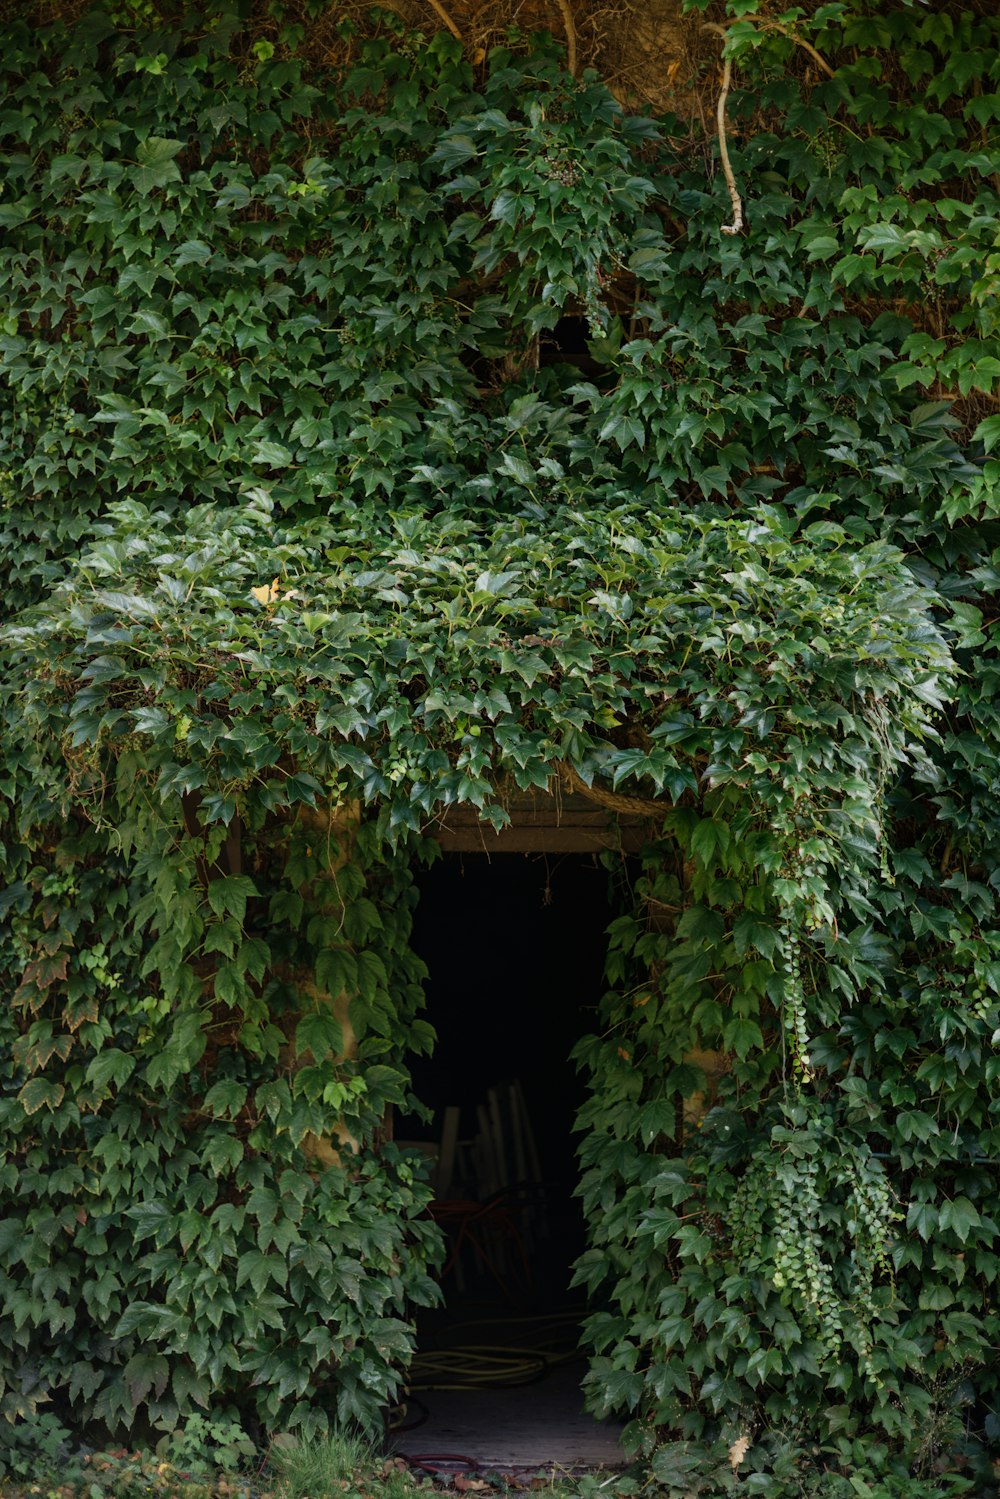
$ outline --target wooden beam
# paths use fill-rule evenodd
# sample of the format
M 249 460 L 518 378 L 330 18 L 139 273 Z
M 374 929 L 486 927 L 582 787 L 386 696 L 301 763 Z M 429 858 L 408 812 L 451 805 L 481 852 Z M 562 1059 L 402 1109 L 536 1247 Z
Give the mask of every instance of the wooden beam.
M 481 818 L 476 808 L 465 805 L 448 809 L 424 831 L 438 840 L 445 851 L 468 853 L 535 853 L 592 852 L 605 848 L 619 848 L 628 853 L 639 852 L 649 835 L 647 822 L 636 816 L 615 816 L 581 795 L 558 795 L 539 790 L 517 794 L 506 802 L 511 822 L 499 832 Z

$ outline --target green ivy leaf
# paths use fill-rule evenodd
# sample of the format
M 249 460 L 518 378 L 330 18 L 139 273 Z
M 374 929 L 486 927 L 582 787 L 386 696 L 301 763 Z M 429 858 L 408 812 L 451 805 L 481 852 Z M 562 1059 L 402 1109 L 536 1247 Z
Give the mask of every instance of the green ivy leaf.
M 61 1105 L 65 1096 L 65 1086 L 41 1077 L 35 1077 L 23 1086 L 16 1097 L 27 1115 L 35 1114 L 43 1107 L 54 1113 Z
M 112 1046 L 99 1052 L 88 1065 L 86 1073 L 87 1080 L 99 1090 L 106 1089 L 112 1082 L 119 1090 L 132 1074 L 136 1064 L 136 1056 L 127 1054 Z
M 247 1086 L 232 1079 L 221 1079 L 205 1093 L 204 1106 L 218 1117 L 228 1116 L 232 1118 L 241 1112 L 246 1102 L 248 1091 Z
M 297 1055 L 310 1054 L 318 1062 L 322 1062 L 328 1055 L 339 1056 L 343 1050 L 343 1034 L 341 1024 L 330 1010 L 317 1010 L 304 1016 L 297 1026 L 295 1034 L 295 1046 Z
M 175 158 L 185 148 L 182 141 L 151 135 L 137 149 L 137 167 L 130 172 L 130 180 L 137 191 L 144 196 L 155 189 L 164 187 L 169 183 L 181 180 L 181 172 Z
M 134 1355 L 125 1366 L 122 1376 L 133 1408 L 139 1407 L 147 1395 L 151 1392 L 157 1397 L 163 1394 L 169 1379 L 169 1365 L 165 1356 L 142 1351 Z
M 961 1194 L 950 1200 L 946 1199 L 942 1202 L 938 1211 L 938 1222 L 941 1229 L 946 1231 L 950 1229 L 963 1244 L 967 1241 L 972 1230 L 980 1225 L 982 1220 L 978 1211 L 970 1200 L 965 1196 Z
M 764 1048 L 764 1038 L 758 1023 L 748 1018 L 734 1017 L 725 1023 L 723 1030 L 723 1043 L 726 1049 L 734 1052 L 742 1062 L 753 1050 Z

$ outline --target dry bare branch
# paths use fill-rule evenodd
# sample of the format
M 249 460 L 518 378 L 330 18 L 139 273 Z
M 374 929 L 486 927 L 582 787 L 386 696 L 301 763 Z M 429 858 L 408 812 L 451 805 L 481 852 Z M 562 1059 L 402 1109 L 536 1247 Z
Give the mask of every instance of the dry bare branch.
M 464 39 L 460 30 L 440 0 L 428 0 L 428 2 L 457 40 L 464 45 Z
M 571 9 L 568 0 L 557 0 L 558 5 L 562 16 L 567 39 L 567 68 L 571 75 L 576 76 L 577 66 L 577 39 L 575 26 Z
M 721 226 L 721 233 L 731 236 L 737 235 L 742 231 L 744 223 L 742 200 L 737 187 L 729 156 L 726 135 L 726 103 L 731 82 L 731 59 L 724 58 L 722 83 L 717 104 L 717 123 L 721 162 L 733 209 L 733 219 L 732 223 Z
M 806 52 L 830 78 L 835 77 L 835 71 L 810 42 L 800 37 L 780 23 L 773 20 L 765 19 L 759 22 L 761 28 L 776 31 L 792 41 Z

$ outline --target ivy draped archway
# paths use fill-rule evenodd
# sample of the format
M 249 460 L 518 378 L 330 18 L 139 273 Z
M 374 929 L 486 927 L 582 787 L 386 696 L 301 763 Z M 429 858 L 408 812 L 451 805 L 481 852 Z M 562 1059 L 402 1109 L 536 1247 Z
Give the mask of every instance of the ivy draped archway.
M 864 907 L 882 861 L 883 787 L 903 761 L 919 765 L 953 667 L 927 599 L 897 551 L 879 542 L 857 547 L 832 523 L 802 527 L 765 506 L 750 518 L 704 509 L 662 516 L 621 503 L 595 511 L 515 515 L 485 533 L 474 523 L 387 519 L 382 536 L 344 516 L 285 533 L 260 487 L 229 517 L 196 508 L 178 525 L 130 500 L 112 509 L 114 535 L 93 545 L 47 603 L 8 635 L 21 679 L 23 753 L 49 768 L 37 788 L 47 818 L 83 814 L 112 832 L 135 872 L 134 919 L 151 939 L 144 971 L 162 995 L 143 1032 L 147 1080 L 165 1086 L 204 1076 L 208 1109 L 233 1121 L 211 1148 L 239 1168 L 246 1148 L 282 1147 L 351 1181 L 362 1162 L 400 1187 L 394 1231 L 408 1236 L 426 1193 L 378 1132 L 386 1106 L 407 1100 L 406 1049 L 431 1043 L 419 1012 L 419 971 L 407 947 L 413 851 L 437 810 L 467 802 L 494 828 L 506 823 L 503 786 L 546 787 L 560 775 L 608 805 L 660 813 L 641 896 L 680 917 L 651 932 L 633 915 L 614 923 L 607 1031 L 577 1049 L 592 1078 L 582 1186 L 593 1241 L 578 1274 L 619 1309 L 588 1324 L 596 1355 L 589 1383 L 597 1409 L 635 1409 L 635 1443 L 667 1423 L 698 1434 L 705 1404 L 680 1388 L 677 1360 L 642 1328 L 640 1287 L 662 1244 L 663 1275 L 706 1274 L 706 1225 L 718 1222 L 730 1261 L 763 1209 L 753 1162 L 783 1150 L 787 1231 L 772 1250 L 774 1295 L 790 1290 L 813 1359 L 840 1360 L 843 1340 L 858 1336 L 873 1360 L 880 1305 L 873 1281 L 886 1264 L 891 1193 L 863 1138 L 823 1162 L 842 1190 L 841 1240 L 853 1249 L 854 1289 L 841 1284 L 819 1215 L 815 1141 L 838 1129 L 827 1106 L 813 1107 L 813 1019 L 863 979 L 863 957 L 841 931 Z M 676 1140 L 677 1099 L 704 1092 L 706 1052 L 734 1058 L 703 1137 L 724 1136 L 723 1161 L 738 1150 L 726 1090 L 753 1087 L 760 1107 L 734 1158 L 746 1164 L 739 1231 L 729 1217 L 734 1179 L 718 1169 L 700 1186 L 663 1162 L 664 1139 Z M 673 1371 L 655 1416 L 644 1415 L 646 1379 L 631 1353 L 650 1345 Z M 435 1235 L 424 1228 L 393 1303 L 418 1292 Z M 367 1381 L 385 1396 L 408 1345 L 405 1322 L 383 1347 L 387 1367 Z M 102 1051 L 95 1085 L 122 1085 L 136 1058 L 114 1047 Z M 139 1302 L 126 1323 L 142 1335 L 161 1324 L 163 1308 Z M 23 1090 L 26 1109 L 60 1106 L 41 1078 Z M 257 1084 L 215 1075 L 241 1059 Z M 366 1403 L 351 1390 L 343 1412 L 360 1416 Z M 226 857 L 238 827 L 241 873 Z

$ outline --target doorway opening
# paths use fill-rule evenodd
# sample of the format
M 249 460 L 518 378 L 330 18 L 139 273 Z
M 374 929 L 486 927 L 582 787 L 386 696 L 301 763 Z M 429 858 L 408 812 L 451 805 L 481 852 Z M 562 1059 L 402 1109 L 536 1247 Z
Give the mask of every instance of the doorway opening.
M 581 1321 L 589 1309 L 570 1283 L 573 1263 L 585 1248 L 574 1134 L 574 1119 L 586 1089 L 569 1054 L 579 1039 L 594 1028 L 605 979 L 606 930 L 614 915 L 609 875 L 594 853 L 543 852 L 531 854 L 446 853 L 418 877 L 420 898 L 410 943 L 428 967 L 426 1016 L 439 1037 L 432 1057 L 412 1059 L 414 1092 L 432 1113 L 428 1122 L 409 1115 L 397 1120 L 397 1136 L 426 1152 L 436 1197 L 433 1209 L 448 1244 L 442 1283 L 444 1305 L 418 1319 L 418 1348 L 406 1413 L 393 1445 L 415 1462 L 449 1452 L 455 1460 L 510 1472 L 553 1464 L 598 1468 L 619 1462 L 618 1426 L 583 1414 L 581 1386 L 587 1363 L 578 1348 Z

